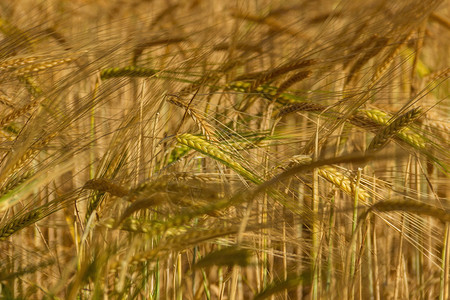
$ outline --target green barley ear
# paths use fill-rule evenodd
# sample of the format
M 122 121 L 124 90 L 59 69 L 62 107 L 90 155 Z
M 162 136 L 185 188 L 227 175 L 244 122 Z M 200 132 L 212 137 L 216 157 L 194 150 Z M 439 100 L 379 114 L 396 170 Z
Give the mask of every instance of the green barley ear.
M 101 70 L 100 73 L 100 77 L 103 81 L 104 80 L 112 78 L 125 77 L 149 77 L 154 75 L 158 72 L 156 70 L 147 68 L 132 66 L 128 66 L 126 67 L 106 68 Z
M 392 122 L 383 128 L 377 133 L 368 147 L 366 151 L 377 151 L 382 149 L 388 142 L 391 138 L 418 118 L 421 112 L 421 108 L 415 108 L 411 110 L 398 117 Z
M 176 137 L 177 141 L 181 144 L 186 145 L 195 150 L 216 160 L 229 167 L 245 178 L 253 182 L 258 184 L 262 182 L 260 178 L 242 166 L 237 162 L 228 154 L 221 150 L 217 145 L 213 144 L 206 140 L 200 137 L 186 133 L 180 135 Z
M 0 241 L 4 240 L 18 231 L 30 225 L 35 223 L 44 217 L 43 211 L 39 208 L 40 209 L 35 209 L 25 213 L 20 216 L 14 218 L 10 221 L 0 227 Z
M 0 241 L 2 241 L 24 228 L 25 228 L 37 222 L 64 207 L 71 201 L 71 197 L 75 194 L 74 193 L 70 193 L 60 197 L 56 200 L 40 206 L 34 209 L 26 210 L 2 224 L 0 224 Z

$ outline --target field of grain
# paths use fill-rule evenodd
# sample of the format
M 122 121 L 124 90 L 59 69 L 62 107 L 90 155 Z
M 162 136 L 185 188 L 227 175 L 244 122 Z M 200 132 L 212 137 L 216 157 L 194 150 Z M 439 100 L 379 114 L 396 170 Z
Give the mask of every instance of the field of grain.
M 362 1 L 258 0 L 172 0 L 8 0 L 0 1 L 0 299 L 374 299 L 450 299 L 450 2 L 445 0 Z

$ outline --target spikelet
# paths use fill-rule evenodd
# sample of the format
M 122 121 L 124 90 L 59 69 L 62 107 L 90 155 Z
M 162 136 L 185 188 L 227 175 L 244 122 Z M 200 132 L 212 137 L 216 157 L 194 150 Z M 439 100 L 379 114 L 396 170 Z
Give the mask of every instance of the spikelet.
M 193 180 L 203 182 L 222 182 L 221 176 L 225 175 L 223 174 L 216 174 L 210 173 L 212 174 L 205 173 L 201 173 L 197 174 L 186 172 L 177 172 L 175 173 L 171 173 L 170 176 L 174 179 L 178 181 L 178 180 L 187 181 L 191 181 Z
M 223 151 L 215 145 L 205 140 L 200 137 L 185 133 L 178 136 L 176 138 L 179 143 L 186 145 L 195 150 L 216 160 L 229 167 L 234 170 L 245 178 L 255 183 L 261 183 L 261 180 L 254 174 L 243 167 L 230 156 Z
M 255 82 L 254 86 L 256 87 L 270 80 L 292 71 L 308 67 L 313 65 L 317 63 L 317 60 L 313 59 L 308 59 L 300 60 L 296 59 L 288 62 L 278 67 L 263 71 L 248 73 L 238 76 L 231 81 L 256 80 L 260 80 L 259 84 Z
M 430 90 L 434 89 L 437 86 L 438 82 L 444 79 L 447 79 L 450 75 L 450 67 L 448 68 L 446 68 L 437 72 L 435 72 L 427 76 L 425 86 Z
M 424 123 L 428 130 L 432 132 L 437 136 L 443 139 L 444 140 L 449 141 L 450 139 L 450 126 L 448 121 L 443 120 L 439 120 L 440 116 L 438 115 L 432 116 L 430 110 L 427 114 L 427 118 L 426 118 Z
M 287 27 L 281 23 L 277 20 L 270 16 L 259 16 L 250 14 L 246 12 L 244 13 L 237 10 L 236 10 L 232 12 L 232 17 L 242 19 L 253 22 L 266 25 L 272 30 L 275 32 L 284 32 L 295 37 L 303 36 L 301 34 L 301 33 L 288 27 Z
M 228 84 L 227 83 L 226 89 L 231 89 L 240 92 L 245 93 L 250 92 L 251 83 L 249 82 L 244 81 L 240 80 L 235 80 Z
M 129 261 L 126 262 L 127 264 L 132 266 L 137 265 L 144 262 L 150 262 L 162 257 L 167 256 L 170 251 L 170 249 L 160 247 L 135 254 L 131 257 Z M 123 258 L 118 258 L 115 260 L 110 262 L 108 266 L 109 272 L 113 273 L 123 269 L 124 267 L 124 262 Z
M 177 144 L 172 148 L 170 148 L 168 154 L 167 152 L 165 163 L 161 168 L 163 168 L 170 165 L 178 162 L 182 160 L 192 149 L 186 145 Z
M 19 77 L 19 80 L 24 83 L 25 86 L 28 91 L 33 97 L 37 98 L 43 94 L 43 92 L 41 88 L 35 83 L 32 77 L 26 76 L 23 76 Z
M 159 205 L 160 203 L 167 202 L 169 199 L 168 193 L 158 192 L 157 192 L 147 196 L 142 199 L 139 199 L 135 201 L 130 205 L 120 217 L 117 221 L 115 227 L 117 227 L 127 218 L 137 211 L 145 209 Z
M 49 259 L 45 259 L 43 257 L 41 262 L 28 264 L 26 266 L 17 268 L 13 273 L 13 271 L 9 272 L 8 271 L 4 272 L 5 269 L 15 270 L 11 267 L 12 263 L 6 264 L 10 266 L 3 266 L 2 271 L 0 275 L 0 281 L 4 282 L 8 280 L 13 280 L 20 277 L 28 274 L 32 274 L 45 268 L 51 266 L 56 262 L 53 258 Z
M 392 122 L 383 128 L 377 133 L 368 147 L 366 151 L 375 151 L 379 150 L 385 146 L 392 137 L 419 117 L 421 112 L 420 108 L 414 108 L 409 111 L 398 117 Z
M 167 238 L 165 244 L 178 249 L 183 249 L 192 245 L 196 245 L 216 238 L 225 236 L 235 234 L 239 231 L 239 226 L 215 226 L 214 228 L 210 228 L 203 230 L 193 229 L 181 234 L 172 235 Z M 246 228 L 247 230 L 251 230 L 251 228 Z
M 343 67 L 346 68 L 353 58 L 357 57 L 363 50 L 363 49 L 367 48 L 371 46 L 375 40 L 373 36 L 370 36 L 368 37 L 359 43 L 353 46 L 353 47 L 350 51 L 346 56 L 343 62 Z

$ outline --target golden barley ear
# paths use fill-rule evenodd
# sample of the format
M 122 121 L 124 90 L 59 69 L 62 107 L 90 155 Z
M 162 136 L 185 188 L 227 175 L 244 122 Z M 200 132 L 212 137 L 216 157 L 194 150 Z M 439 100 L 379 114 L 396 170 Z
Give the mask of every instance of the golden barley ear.
M 193 149 L 214 159 L 229 167 L 245 178 L 255 183 L 261 183 L 261 179 L 253 173 L 245 168 L 240 164 L 236 161 L 228 154 L 223 151 L 216 145 L 200 137 L 185 133 L 178 136 L 176 138 L 179 143 L 186 145 Z
M 421 108 L 415 108 L 399 116 L 393 121 L 378 132 L 373 139 L 367 149 L 367 151 L 377 151 L 382 149 L 388 142 L 392 137 L 410 124 L 414 121 L 420 116 L 421 112 Z
M 358 199 L 364 203 L 368 203 L 370 196 L 368 192 L 364 189 L 356 186 L 355 182 L 347 176 L 340 172 L 335 168 L 331 166 L 322 167 L 318 168 L 318 174 L 347 194 L 352 195 L 356 194 L 356 189 L 357 191 Z

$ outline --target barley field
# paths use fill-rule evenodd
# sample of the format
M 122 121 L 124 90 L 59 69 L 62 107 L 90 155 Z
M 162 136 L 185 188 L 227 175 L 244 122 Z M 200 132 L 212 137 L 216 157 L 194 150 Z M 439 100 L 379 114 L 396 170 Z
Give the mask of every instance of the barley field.
M 16 0 L 3 0 L 0 9 L 0 299 L 374 299 L 450 299 L 450 2 L 445 0 L 339 0 L 229 0 Z

